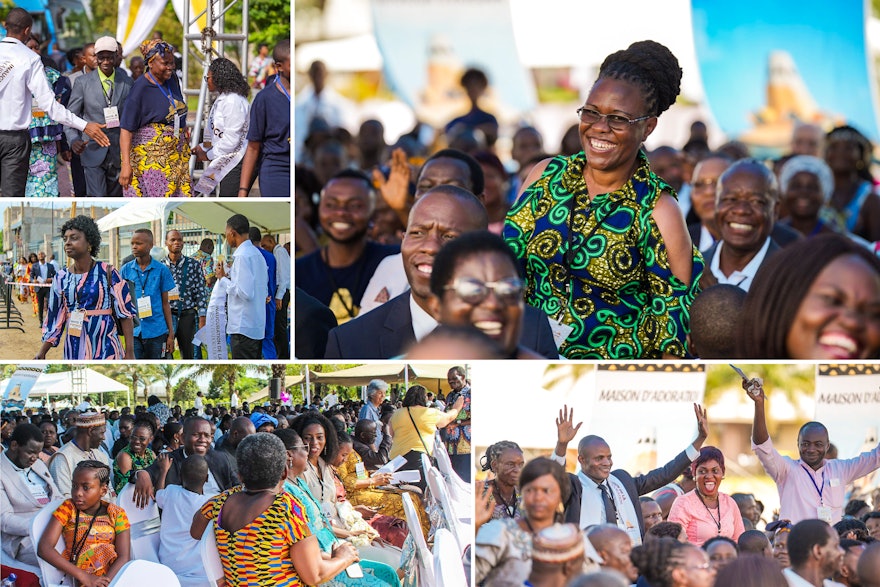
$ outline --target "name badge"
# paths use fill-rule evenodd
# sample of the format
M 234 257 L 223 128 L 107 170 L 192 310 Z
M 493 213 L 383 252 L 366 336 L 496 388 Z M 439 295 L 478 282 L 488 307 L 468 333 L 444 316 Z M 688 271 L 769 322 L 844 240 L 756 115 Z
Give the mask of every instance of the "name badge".
M 359 461 L 356 465 L 356 474 L 358 479 L 366 479 L 367 475 L 364 463 Z
M 817 509 L 817 518 L 827 523 L 831 524 L 832 518 L 832 511 L 830 507 L 824 506 L 818 506 Z
M 68 335 L 77 337 L 81 334 L 86 312 L 82 310 L 75 310 L 69 314 L 68 329 Z
M 559 349 L 573 330 L 573 327 L 555 320 L 549 319 L 550 324 L 553 337 L 556 348 Z
M 840 486 L 840 479 L 838 478 L 831 478 L 830 480 L 829 478 L 829 483 L 830 487 L 836 487 Z
M 150 296 L 146 296 L 137 299 L 138 314 L 140 319 L 148 318 L 152 316 L 151 300 Z
M 168 292 L 168 297 L 169 301 L 177 301 L 181 298 L 180 297 L 179 287 L 175 285 L 175 287 Z
M 180 119 L 176 114 L 174 117 L 174 130 L 173 130 L 175 138 L 179 138 L 181 129 L 180 124 Z
M 105 107 L 103 110 L 106 128 L 118 128 L 120 125 L 120 120 L 117 106 L 111 106 L 109 107 Z

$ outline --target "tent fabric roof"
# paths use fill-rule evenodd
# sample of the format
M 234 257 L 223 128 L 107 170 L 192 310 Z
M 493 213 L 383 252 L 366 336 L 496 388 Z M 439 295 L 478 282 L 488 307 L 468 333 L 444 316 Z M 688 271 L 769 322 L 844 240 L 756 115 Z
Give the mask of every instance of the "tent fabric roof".
M 219 234 L 224 234 L 227 219 L 234 214 L 242 214 L 247 217 L 251 225 L 259 228 L 264 233 L 290 232 L 291 222 L 291 207 L 289 202 L 283 202 L 260 200 L 222 201 L 201 198 L 190 201 L 165 201 L 137 200 L 130 202 L 108 214 L 97 221 L 100 230 L 102 231 L 164 219 L 172 210 L 210 231 Z
M 41 374 L 27 396 L 59 396 L 70 395 L 74 394 L 73 371 L 57 373 L 45 373 Z M 84 369 L 85 376 L 83 393 L 90 395 L 113 392 L 123 392 L 128 390 L 128 386 L 89 368 Z M 4 395 L 10 379 L 0 380 L 0 395 Z

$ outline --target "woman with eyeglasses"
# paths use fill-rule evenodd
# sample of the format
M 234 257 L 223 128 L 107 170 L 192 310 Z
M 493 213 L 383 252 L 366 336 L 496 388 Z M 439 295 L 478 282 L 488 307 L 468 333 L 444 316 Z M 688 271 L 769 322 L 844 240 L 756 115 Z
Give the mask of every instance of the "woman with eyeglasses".
M 435 257 L 430 279 L 431 298 L 429 304 L 439 323 L 450 326 L 472 326 L 497 342 L 503 350 L 506 358 L 527 359 L 544 359 L 537 352 L 519 345 L 525 306 L 523 299 L 524 286 L 515 257 L 502 238 L 487 231 L 477 231 L 464 234 L 442 247 Z
M 145 469 L 151 465 L 156 459 L 156 454 L 150 447 L 153 441 L 156 431 L 152 422 L 147 419 L 138 419 L 133 425 L 132 431 L 129 437 L 129 444 L 120 451 L 113 462 L 113 487 L 117 494 L 128 484 L 131 471 Z
M 745 530 L 739 509 L 732 497 L 718 490 L 725 474 L 724 456 L 717 447 L 705 446 L 700 449 L 700 454 L 691 464 L 696 486 L 693 490 L 679 497 L 674 501 L 669 513 L 668 521 L 680 523 L 686 532 L 688 542 L 701 546 L 710 539 L 719 536 L 724 536 L 736 541 Z
M 216 194 L 220 197 L 236 197 L 241 174 L 242 160 L 247 144 L 246 137 L 249 120 L 249 107 L 248 98 L 250 91 L 247 81 L 232 61 L 225 58 L 218 58 L 212 62 L 205 78 L 208 90 L 220 93 L 211 108 L 203 142 L 195 147 L 194 154 L 199 162 L 209 162 L 193 189 L 196 194 L 208 195 L 217 189 Z
M 427 390 L 422 385 L 413 385 L 407 391 L 404 397 L 402 407 L 394 412 L 389 423 L 392 433 L 392 444 L 389 453 L 389 461 L 399 456 L 403 456 L 407 463 L 397 470 L 410 470 L 421 471 L 421 455 L 433 456 L 435 433 L 455 420 L 464 404 L 464 398 L 460 396 L 454 403 L 451 409 L 446 412 L 427 406 Z M 419 482 L 412 484 L 424 490 L 427 484 L 425 479 L 421 478 Z
M 321 503 L 312 494 L 302 475 L 307 467 L 309 447 L 293 429 L 277 429 L 272 433 L 282 441 L 287 453 L 287 476 L 282 488 L 304 506 L 305 518 L 310 531 L 317 538 L 322 560 L 332 560 L 334 549 L 343 542 L 334 533 L 330 520 L 323 511 Z M 372 569 L 372 573 L 365 573 L 363 578 L 351 578 L 344 571 L 332 577 L 324 579 L 331 585 L 358 585 L 373 586 L 398 585 L 397 577 L 394 570 L 384 564 L 360 559 L 360 566 Z M 393 578 L 393 583 L 379 579 L 375 574 Z
M 673 188 L 653 173 L 641 145 L 657 126 L 658 116 L 674 103 L 680 88 L 681 70 L 675 56 L 665 47 L 653 41 L 642 41 L 606 57 L 584 106 L 577 110 L 582 151 L 572 156 L 559 156 L 537 164 L 524 183 L 525 188 L 508 214 L 503 235 L 515 253 L 526 279 L 525 302 L 544 311 L 555 323 L 556 334 L 564 338 L 559 353 L 570 359 L 609 359 L 687 357 L 688 309 L 698 290 L 698 281 L 703 269 L 702 257 L 692 244 Z
M 191 195 L 189 164 L 190 152 L 187 120 L 187 106 L 178 81 L 173 46 L 159 39 L 152 39 L 141 44 L 140 49 L 146 64 L 146 73 L 134 82 L 121 113 L 120 135 L 121 168 L 119 179 L 125 197 L 186 197 Z
M 631 558 L 638 570 L 640 575 L 636 585 L 650 585 L 650 587 L 713 587 L 716 572 L 710 562 L 707 553 L 693 544 L 680 542 L 668 537 L 660 537 L 633 548 Z

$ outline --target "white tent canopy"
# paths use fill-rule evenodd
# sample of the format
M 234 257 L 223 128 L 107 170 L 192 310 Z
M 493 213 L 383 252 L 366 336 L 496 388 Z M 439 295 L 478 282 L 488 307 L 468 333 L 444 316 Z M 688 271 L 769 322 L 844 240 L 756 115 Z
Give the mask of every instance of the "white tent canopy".
M 128 392 L 128 386 L 89 368 L 79 370 L 56 373 L 42 373 L 28 394 L 28 398 L 32 399 L 38 397 L 85 395 L 98 396 L 103 393 Z M 5 396 L 10 379 L 0 380 L 0 397 Z
M 291 207 L 288 202 L 270 201 L 251 201 L 247 200 L 237 201 L 196 199 L 189 201 L 149 200 L 134 200 L 96 221 L 101 232 L 117 228 L 166 219 L 169 213 L 173 211 L 187 218 L 211 232 L 219 234 L 224 233 L 227 220 L 234 214 L 242 214 L 247 217 L 251 225 L 259 228 L 262 233 L 276 233 L 290 232 L 291 224 Z

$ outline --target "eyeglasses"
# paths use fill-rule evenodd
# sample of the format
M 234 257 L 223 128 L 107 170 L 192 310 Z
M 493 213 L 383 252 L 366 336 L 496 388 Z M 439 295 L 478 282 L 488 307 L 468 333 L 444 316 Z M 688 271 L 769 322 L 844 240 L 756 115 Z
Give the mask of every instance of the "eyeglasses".
M 114 61 L 117 57 L 113 54 L 108 54 L 103 56 L 99 55 L 96 56 L 96 60 L 100 62 L 101 61 Z
M 491 282 L 484 282 L 471 278 L 458 278 L 450 285 L 445 286 L 443 290 L 453 290 L 460 299 L 466 303 L 473 305 L 481 303 L 488 297 L 490 290 L 494 293 L 499 302 L 506 305 L 517 303 L 522 300 L 524 283 L 521 279 L 513 277 Z
M 288 449 L 288 450 L 293 451 L 303 451 L 308 452 L 309 448 L 307 445 L 300 445 L 298 446 L 294 446 Z
M 613 130 L 622 131 L 628 129 L 630 125 L 653 117 L 648 115 L 632 119 L 621 115 L 613 114 L 603 114 L 591 108 L 581 107 L 576 110 L 580 120 L 584 124 L 589 125 L 593 125 L 604 119 L 609 127 Z
M 685 565 L 685 568 L 693 570 L 709 570 L 712 568 L 711 563 L 708 562 L 700 565 Z

